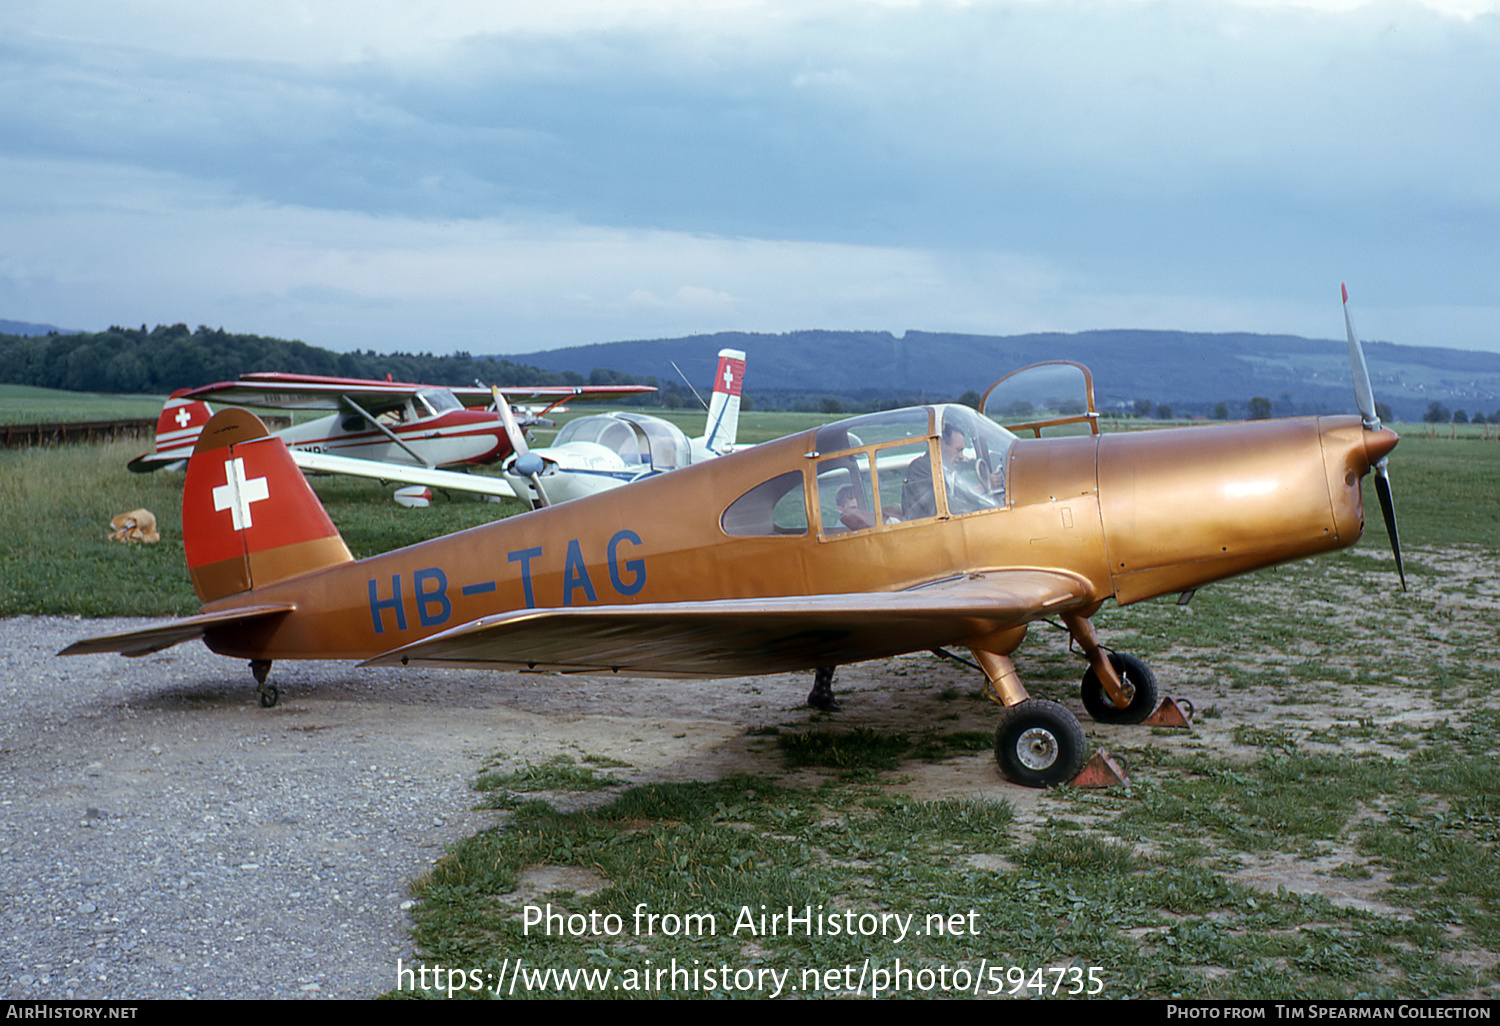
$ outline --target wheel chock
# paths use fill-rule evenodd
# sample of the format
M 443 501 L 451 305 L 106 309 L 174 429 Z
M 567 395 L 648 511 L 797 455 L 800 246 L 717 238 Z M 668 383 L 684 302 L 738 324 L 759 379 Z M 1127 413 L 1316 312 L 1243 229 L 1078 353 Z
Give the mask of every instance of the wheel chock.
M 1097 749 L 1080 773 L 1070 782 L 1071 786 L 1085 788 L 1102 788 L 1122 786 L 1129 787 L 1129 782 L 1123 767 L 1104 749 Z
M 1188 699 L 1176 700 L 1168 695 L 1152 714 L 1142 721 L 1144 725 L 1160 727 L 1191 727 L 1191 720 L 1194 710 L 1193 704 Z

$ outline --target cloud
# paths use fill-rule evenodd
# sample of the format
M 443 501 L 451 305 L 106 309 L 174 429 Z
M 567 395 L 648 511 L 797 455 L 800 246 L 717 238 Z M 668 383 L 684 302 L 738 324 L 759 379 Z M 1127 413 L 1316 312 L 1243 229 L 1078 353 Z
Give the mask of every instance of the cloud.
M 0 124 L 17 233 L 0 242 L 3 302 L 92 305 L 108 321 L 102 297 L 135 310 L 186 306 L 241 329 L 358 339 L 442 323 L 456 331 L 459 313 L 561 341 L 589 341 L 683 330 L 839 326 L 1007 331 L 1030 327 L 1163 326 L 1315 331 L 1310 313 L 1342 276 L 1444 324 L 1466 345 L 1500 340 L 1500 181 L 1500 20 L 1493 3 L 921 2 L 545 4 L 291 3 L 220 9 L 180 0 L 8 4 L 0 17 Z M 4 313 L 72 324 L 61 310 L 33 306 Z

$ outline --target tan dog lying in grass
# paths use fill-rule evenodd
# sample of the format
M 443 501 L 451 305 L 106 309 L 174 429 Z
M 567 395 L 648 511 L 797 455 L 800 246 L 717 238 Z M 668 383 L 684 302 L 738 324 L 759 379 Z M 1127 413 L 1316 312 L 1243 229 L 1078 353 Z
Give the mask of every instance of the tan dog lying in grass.
M 156 527 L 156 519 L 150 511 L 142 508 L 114 516 L 109 523 L 113 531 L 108 535 L 108 539 L 129 543 L 155 543 L 161 539 Z

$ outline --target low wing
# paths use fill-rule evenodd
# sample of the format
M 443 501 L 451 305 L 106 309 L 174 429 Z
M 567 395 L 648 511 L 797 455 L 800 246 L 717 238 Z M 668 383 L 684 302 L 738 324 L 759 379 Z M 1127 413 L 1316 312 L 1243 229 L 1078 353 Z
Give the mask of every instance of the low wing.
M 432 469 L 416 466 L 302 451 L 291 448 L 290 455 L 299 468 L 305 471 L 362 477 L 449 490 L 511 498 L 516 497 L 516 492 L 504 479 L 482 475 Z
M 112 653 L 136 657 L 147 655 L 199 637 L 214 628 L 286 614 L 296 608 L 291 602 L 243 607 L 223 612 L 202 614 L 136 630 L 81 640 L 60 652 L 61 656 Z
M 465 666 L 657 677 L 718 677 L 782 672 L 835 665 L 966 643 L 1043 616 L 1079 609 L 1091 601 L 1086 581 L 1063 573 L 1038 570 L 1011 570 L 970 576 L 903 592 L 523 610 L 476 620 L 369 660 L 365 665 Z
M 447 386 L 271 372 L 244 373 L 237 381 L 216 383 L 185 391 L 183 395 L 190 399 L 269 409 L 306 410 L 338 410 L 345 395 L 366 408 L 398 405 L 419 392 Z M 652 386 L 636 385 L 612 386 L 533 386 L 501 389 L 506 396 L 517 400 L 546 399 L 552 402 L 618 399 L 656 390 Z M 487 406 L 493 399 L 490 388 L 475 387 L 448 388 L 466 407 Z

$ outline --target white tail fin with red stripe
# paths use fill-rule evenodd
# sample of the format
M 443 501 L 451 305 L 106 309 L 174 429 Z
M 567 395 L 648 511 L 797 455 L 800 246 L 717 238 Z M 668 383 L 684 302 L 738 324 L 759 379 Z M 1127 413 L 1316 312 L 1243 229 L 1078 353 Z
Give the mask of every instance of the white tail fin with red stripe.
M 214 416 L 202 430 L 189 463 L 184 487 L 182 527 L 185 552 L 195 590 L 204 603 L 352 560 L 352 556 L 281 439 L 271 436 L 261 421 L 246 410 L 230 408 Z
M 134 472 L 150 472 L 185 461 L 189 458 L 204 427 L 212 416 L 212 409 L 202 401 L 183 398 L 188 389 L 180 389 L 169 398 L 160 412 L 156 427 L 154 451 L 133 459 L 127 467 Z
M 716 454 L 723 454 L 732 450 L 736 442 L 746 356 L 742 350 L 722 349 L 720 353 L 705 433 L 702 440 L 703 447 Z

